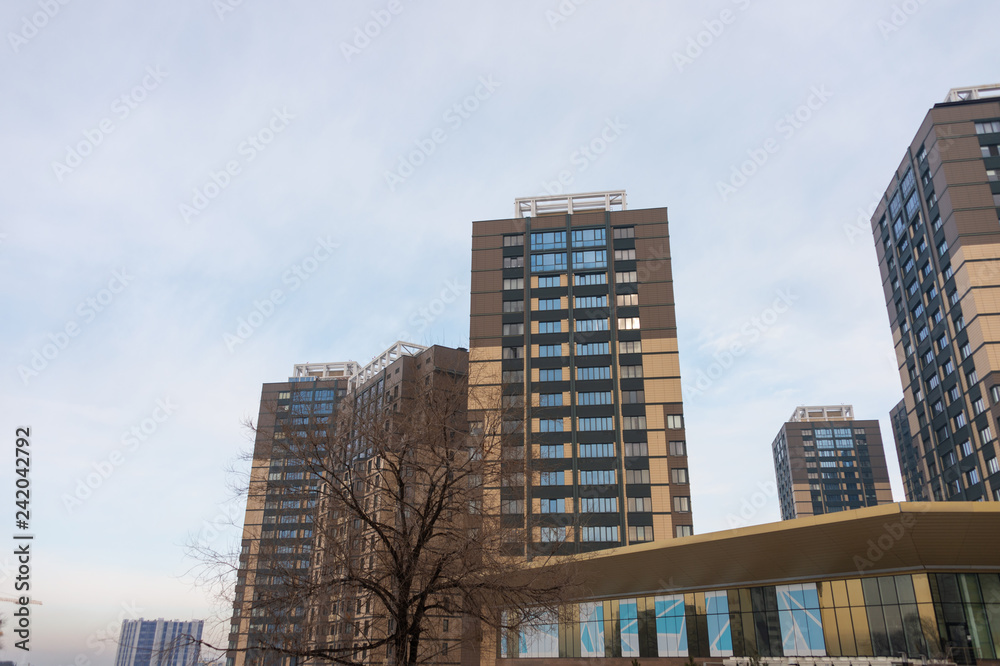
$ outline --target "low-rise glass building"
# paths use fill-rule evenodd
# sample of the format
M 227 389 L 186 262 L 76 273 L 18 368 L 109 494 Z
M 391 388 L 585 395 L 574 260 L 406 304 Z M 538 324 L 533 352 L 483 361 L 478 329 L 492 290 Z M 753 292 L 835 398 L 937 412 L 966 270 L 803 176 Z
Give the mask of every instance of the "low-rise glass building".
M 495 653 L 500 663 L 543 658 L 549 664 L 592 659 L 669 660 L 723 663 L 758 658 L 768 663 L 851 663 L 946 661 L 960 664 L 1000 662 L 1000 507 L 982 503 L 893 504 L 697 536 L 669 542 L 619 548 L 575 562 L 585 594 L 519 629 L 500 634 Z

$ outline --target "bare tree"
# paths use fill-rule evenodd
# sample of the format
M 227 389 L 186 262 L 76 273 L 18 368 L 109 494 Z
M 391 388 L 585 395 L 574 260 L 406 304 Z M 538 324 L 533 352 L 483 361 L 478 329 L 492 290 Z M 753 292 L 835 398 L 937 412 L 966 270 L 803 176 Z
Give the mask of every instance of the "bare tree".
M 570 566 L 544 567 L 550 557 L 536 557 L 530 566 L 509 552 L 511 541 L 525 541 L 520 529 L 501 523 L 501 487 L 524 483 L 523 401 L 506 396 L 499 385 L 470 392 L 466 368 L 436 368 L 406 379 L 390 393 L 381 383 L 343 398 L 329 417 L 300 414 L 281 427 L 257 429 L 257 440 L 274 441 L 267 457 L 294 463 L 288 469 L 302 470 L 299 485 L 289 487 L 286 501 L 310 503 L 312 542 L 296 552 L 287 546 L 256 543 L 255 570 L 238 586 L 234 623 L 249 618 L 250 640 L 244 645 L 230 646 L 230 656 L 243 652 L 245 663 L 278 663 L 281 657 L 295 656 L 298 664 L 410 664 L 459 660 L 448 650 L 478 649 L 483 629 L 508 630 L 554 609 L 572 589 Z M 255 496 L 252 478 L 248 507 L 263 507 L 263 499 Z M 477 424 L 470 433 L 470 406 Z

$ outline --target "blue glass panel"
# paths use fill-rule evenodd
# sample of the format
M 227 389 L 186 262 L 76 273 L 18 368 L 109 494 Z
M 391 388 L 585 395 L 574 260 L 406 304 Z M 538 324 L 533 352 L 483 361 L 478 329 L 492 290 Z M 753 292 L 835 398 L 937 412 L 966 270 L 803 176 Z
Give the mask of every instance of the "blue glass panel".
M 637 604 L 636 599 L 628 599 L 619 601 L 620 632 L 621 630 L 621 657 L 639 657 L 638 621 Z
M 603 603 L 584 603 L 579 605 L 580 617 L 581 657 L 605 657 Z
M 796 655 L 805 656 L 826 656 L 818 598 L 815 584 L 806 584 L 779 586 L 775 587 L 778 605 L 778 610 L 783 649 L 786 656 Z
M 662 657 L 673 656 L 688 656 L 688 650 L 684 600 L 682 595 L 672 595 L 668 596 L 659 596 L 654 599 L 655 604 L 657 635 L 658 655 Z
M 710 655 L 726 657 L 733 656 L 732 639 L 728 603 L 728 596 L 726 592 L 710 592 L 705 594 L 710 647 Z

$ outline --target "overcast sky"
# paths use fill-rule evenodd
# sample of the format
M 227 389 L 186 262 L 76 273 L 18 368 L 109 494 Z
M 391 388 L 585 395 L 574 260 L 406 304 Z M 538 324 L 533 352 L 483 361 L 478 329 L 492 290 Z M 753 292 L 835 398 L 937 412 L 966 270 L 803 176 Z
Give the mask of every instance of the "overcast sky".
M 796 405 L 851 403 L 858 417 L 881 419 L 895 498 L 903 499 L 887 413 L 902 396 L 867 217 L 930 106 L 954 87 L 997 82 L 999 5 L 991 2 L 852 0 L 843 2 L 515 0 L 492 2 L 184 0 L 153 4 L 114 0 L 9 0 L 1 7 L 0 256 L 3 302 L 2 431 L 12 445 L 16 426 L 31 426 L 31 502 L 33 622 L 32 663 L 111 665 L 115 647 L 99 642 L 129 617 L 206 618 L 230 613 L 192 583 L 184 545 L 191 539 L 237 540 L 226 516 L 243 514 L 227 489 L 228 468 L 250 444 L 239 422 L 258 409 L 261 383 L 285 380 L 295 363 L 369 359 L 400 337 L 421 344 L 467 345 L 471 220 L 511 217 L 514 199 L 556 190 L 561 171 L 567 192 L 627 189 L 629 208 L 668 207 L 696 533 L 779 519 L 770 443 Z M 0 537 L 14 544 L 13 445 L 1 465 Z M 0 596 L 14 595 L 11 546 L 0 555 Z M 8 637 L 0 658 L 28 661 Z

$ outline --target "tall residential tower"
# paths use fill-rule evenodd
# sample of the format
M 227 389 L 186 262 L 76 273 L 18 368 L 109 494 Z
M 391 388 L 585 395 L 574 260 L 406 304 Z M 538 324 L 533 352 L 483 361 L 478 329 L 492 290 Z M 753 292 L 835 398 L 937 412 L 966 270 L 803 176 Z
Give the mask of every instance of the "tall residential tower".
M 878 420 L 855 420 L 852 405 L 832 406 L 800 406 L 782 427 L 772 445 L 782 519 L 786 520 L 811 515 L 817 515 L 893 502 Z
M 508 431 L 524 430 L 524 444 L 505 454 L 518 469 L 504 487 L 484 489 L 500 506 L 503 520 L 510 528 L 510 553 L 579 552 L 689 535 L 693 531 L 666 208 L 627 211 L 624 191 L 518 199 L 512 219 L 473 222 L 470 358 L 470 397 L 478 391 L 500 390 L 507 405 L 523 405 L 523 419 L 503 424 Z M 477 428 L 474 406 L 470 404 L 472 427 Z
M 952 90 L 944 101 L 929 111 L 906 152 L 871 220 L 904 396 L 904 406 L 911 440 L 897 442 L 908 500 L 924 497 L 936 500 L 1000 500 L 1000 466 L 998 462 L 997 421 L 1000 410 L 1000 146 L 1000 86 L 996 85 Z

